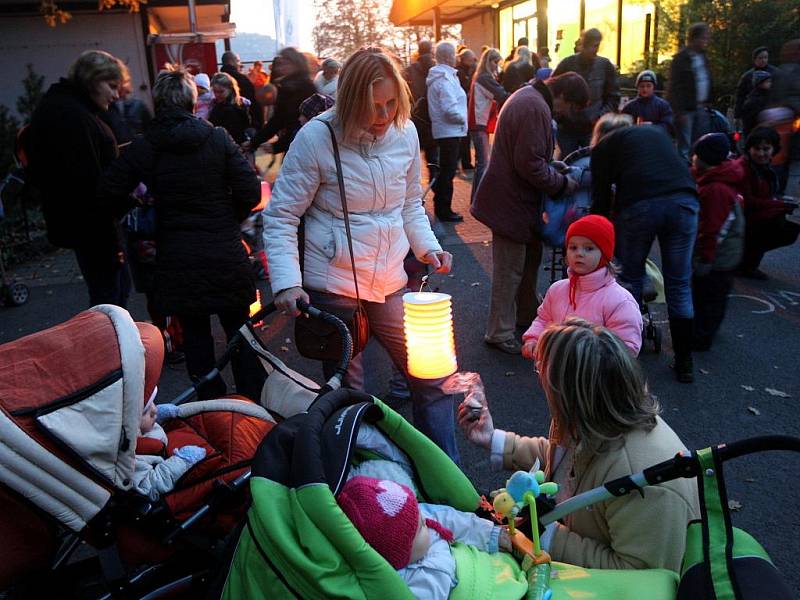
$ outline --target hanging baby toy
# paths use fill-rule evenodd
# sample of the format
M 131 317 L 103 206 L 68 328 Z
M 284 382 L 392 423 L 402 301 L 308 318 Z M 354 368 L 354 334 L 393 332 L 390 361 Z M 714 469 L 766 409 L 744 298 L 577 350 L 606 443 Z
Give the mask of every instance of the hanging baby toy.
M 550 555 L 541 549 L 536 501 L 540 494 L 547 496 L 557 493 L 558 485 L 553 482 L 545 482 L 544 472 L 539 469 L 538 459 L 530 471 L 517 471 L 507 480 L 506 485 L 494 498 L 493 509 L 498 518 L 507 518 L 509 532 L 515 552 L 522 555 L 522 567 L 528 574 L 529 593 L 528 598 L 547 600 L 551 598 L 553 591 L 549 589 L 550 569 Z M 522 533 L 516 530 L 515 523 L 516 517 L 525 505 L 529 506 L 533 542 Z

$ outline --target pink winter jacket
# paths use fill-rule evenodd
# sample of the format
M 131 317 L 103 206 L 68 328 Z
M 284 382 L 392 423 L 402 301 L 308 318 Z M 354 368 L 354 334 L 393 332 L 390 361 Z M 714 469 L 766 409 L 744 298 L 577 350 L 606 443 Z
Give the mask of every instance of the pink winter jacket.
M 614 277 L 607 268 L 600 268 L 592 273 L 579 277 L 576 295 L 576 309 L 569 305 L 569 279 L 558 280 L 548 290 L 533 322 L 523 336 L 523 342 L 537 342 L 544 329 L 552 323 L 560 323 L 570 316 L 576 316 L 610 329 L 628 346 L 634 356 L 638 356 L 642 341 L 642 319 L 639 307 L 630 293 L 616 282 Z

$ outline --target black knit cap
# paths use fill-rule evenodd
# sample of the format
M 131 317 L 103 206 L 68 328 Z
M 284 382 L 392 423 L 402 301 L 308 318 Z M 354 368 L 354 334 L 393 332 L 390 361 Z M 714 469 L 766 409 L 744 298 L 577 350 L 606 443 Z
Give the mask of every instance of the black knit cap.
M 730 152 L 730 143 L 726 134 L 720 133 L 710 133 L 702 136 L 694 144 L 693 151 L 706 165 L 713 166 L 719 165 L 726 160 Z

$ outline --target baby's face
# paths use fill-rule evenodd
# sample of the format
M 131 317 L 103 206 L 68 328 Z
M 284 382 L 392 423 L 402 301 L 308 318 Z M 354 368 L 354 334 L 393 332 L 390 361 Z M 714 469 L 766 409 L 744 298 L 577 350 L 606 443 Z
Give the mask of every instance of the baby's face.
M 413 542 L 410 562 L 413 563 L 421 559 L 427 553 L 430 546 L 430 536 L 428 528 L 421 513 L 420 512 L 418 527 Z
M 155 404 L 152 404 L 148 409 L 144 411 L 140 423 L 140 428 L 142 433 L 146 433 L 152 430 L 156 422 L 158 413 Z

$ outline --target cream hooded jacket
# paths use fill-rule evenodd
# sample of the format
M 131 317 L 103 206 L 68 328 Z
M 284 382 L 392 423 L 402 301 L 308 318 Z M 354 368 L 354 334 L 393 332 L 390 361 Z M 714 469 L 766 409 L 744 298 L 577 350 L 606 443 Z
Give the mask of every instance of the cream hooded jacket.
M 401 130 L 392 125 L 381 139 L 365 132 L 357 142 L 344 142 L 340 128 L 335 126 L 343 170 L 360 296 L 363 300 L 382 303 L 388 295 L 404 287 L 408 281 L 402 263 L 410 247 L 418 258 L 441 248 L 433 233 L 421 201 L 419 142 L 414 126 L 409 122 Z M 297 286 L 355 298 L 355 290 L 329 129 L 319 119 L 331 120 L 334 113 L 328 112 L 306 124 L 298 133 L 285 158 L 270 201 L 264 209 L 264 243 L 270 266 L 270 277 L 273 294 Z M 301 279 L 297 235 L 301 216 L 305 224 L 305 247 L 304 272 Z

